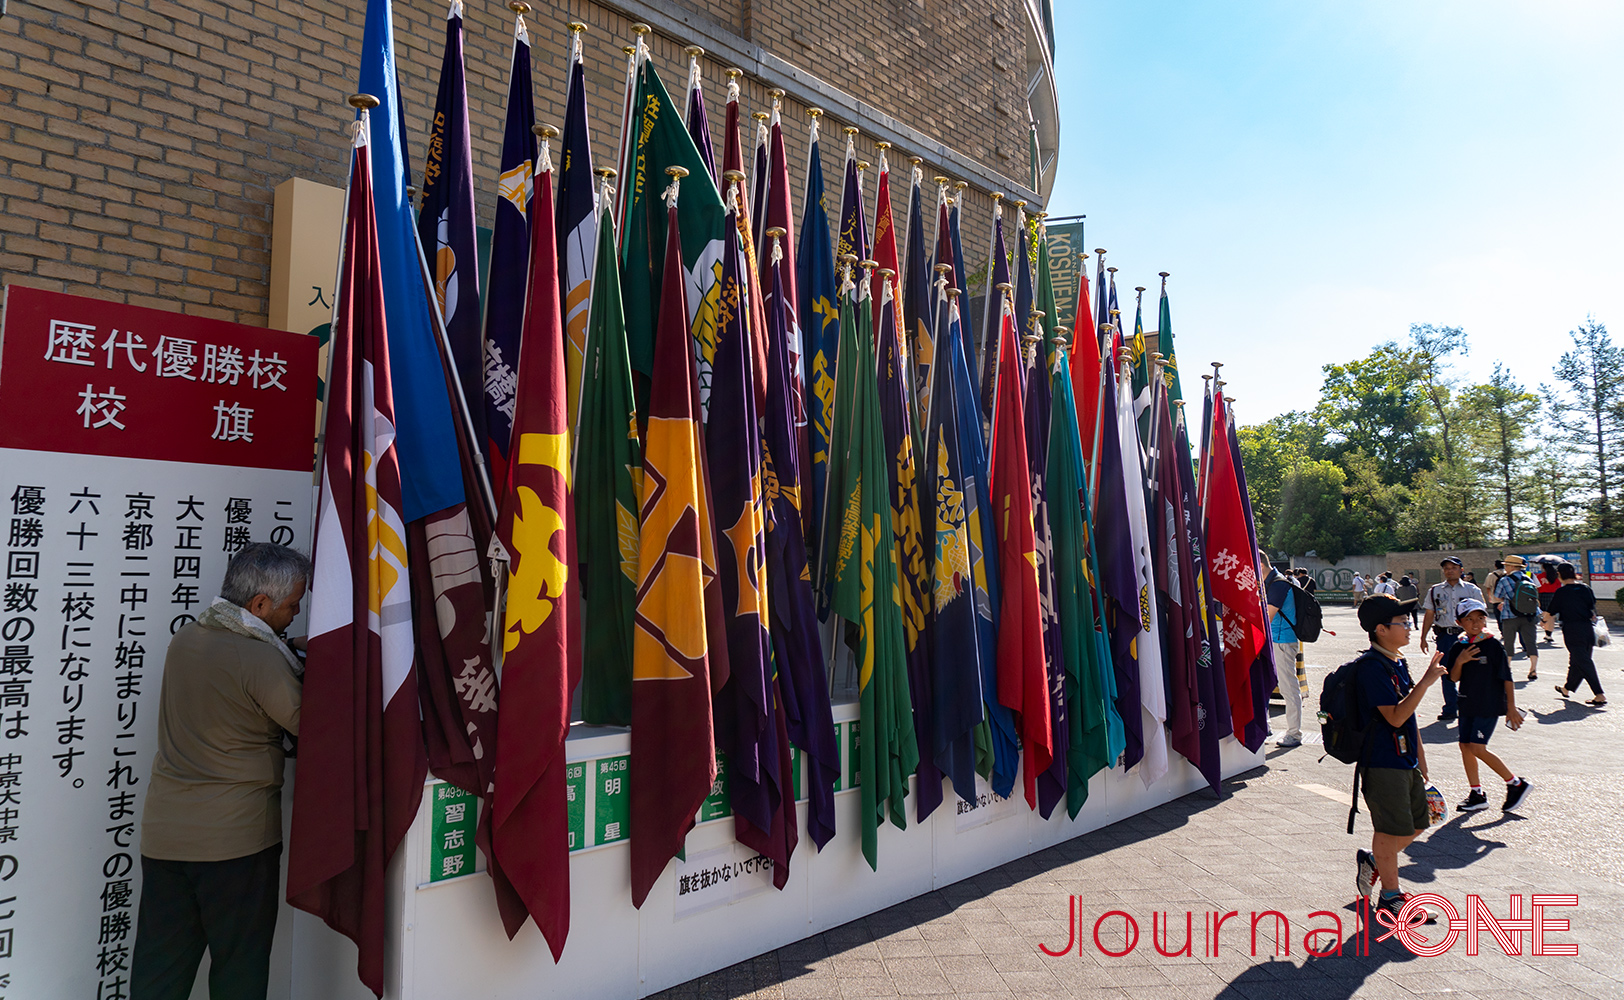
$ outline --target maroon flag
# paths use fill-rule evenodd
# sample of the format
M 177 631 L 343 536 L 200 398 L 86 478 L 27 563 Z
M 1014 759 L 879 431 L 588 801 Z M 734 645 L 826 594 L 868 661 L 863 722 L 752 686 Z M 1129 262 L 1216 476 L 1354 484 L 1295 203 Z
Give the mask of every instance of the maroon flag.
M 540 169 L 531 204 L 531 267 L 519 361 L 517 397 L 506 492 L 496 527 L 499 557 L 507 562 L 507 598 L 504 631 L 503 706 L 497 736 L 499 760 L 493 821 L 495 853 L 558 961 L 569 932 L 570 898 L 564 743 L 569 729 L 571 697 L 580 675 L 581 625 L 578 584 L 572 569 L 577 565 L 562 312 L 560 304 L 550 154 L 544 141 L 537 163 Z
M 667 241 L 644 452 L 636 618 L 634 640 L 630 782 L 631 876 L 633 906 L 640 907 L 667 864 L 679 852 L 716 775 L 715 742 L 712 715 L 713 656 L 724 646 L 724 629 L 713 627 L 707 593 L 716 577 L 715 547 L 702 460 L 696 369 L 689 328 L 677 209 L 677 183 L 667 190 Z
M 384 979 L 386 867 L 417 812 L 426 770 L 413 661 L 412 616 L 386 325 L 382 274 L 368 144 L 369 115 L 363 114 L 357 127 L 331 346 L 331 365 L 315 536 L 309 643 L 287 883 L 289 903 L 314 914 L 358 944 L 358 978 L 381 997 Z

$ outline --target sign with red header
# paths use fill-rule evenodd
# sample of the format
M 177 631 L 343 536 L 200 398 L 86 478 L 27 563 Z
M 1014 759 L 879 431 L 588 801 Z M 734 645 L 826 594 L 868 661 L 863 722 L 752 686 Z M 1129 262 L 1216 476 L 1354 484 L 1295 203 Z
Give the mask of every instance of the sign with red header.
M 7 448 L 309 472 L 313 465 L 312 425 L 317 378 L 317 340 L 308 336 L 13 285 L 6 290 L 4 330 L 0 337 L 0 448 Z

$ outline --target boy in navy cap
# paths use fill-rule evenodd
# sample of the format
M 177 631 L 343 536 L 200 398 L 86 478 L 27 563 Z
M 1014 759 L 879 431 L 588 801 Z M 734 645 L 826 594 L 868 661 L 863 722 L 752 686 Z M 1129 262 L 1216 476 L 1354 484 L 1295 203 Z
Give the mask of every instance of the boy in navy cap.
M 1486 764 L 1507 783 L 1503 811 L 1512 811 L 1525 801 L 1530 785 L 1525 779 L 1515 776 L 1500 758 L 1486 748 L 1500 715 L 1504 714 L 1509 730 L 1519 730 L 1524 717 L 1515 704 L 1515 689 L 1506 650 L 1499 640 L 1485 633 L 1488 621 L 1486 604 L 1474 599 L 1460 601 L 1454 617 L 1463 630 L 1463 638 L 1451 648 L 1450 676 L 1459 686 L 1459 745 L 1470 789 L 1467 798 L 1456 807 L 1461 813 L 1488 809 L 1488 799 L 1479 782 L 1479 762 Z

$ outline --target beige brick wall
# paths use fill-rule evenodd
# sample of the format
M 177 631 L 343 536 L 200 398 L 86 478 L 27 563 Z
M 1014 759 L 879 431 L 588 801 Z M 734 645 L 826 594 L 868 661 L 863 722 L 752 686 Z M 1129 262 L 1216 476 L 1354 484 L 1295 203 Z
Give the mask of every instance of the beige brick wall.
M 261 325 L 266 323 L 273 187 L 292 175 L 342 186 L 347 165 L 345 97 L 356 88 L 364 0 L 191 0 L 18 0 L 0 22 L 0 279 L 18 283 Z M 700 18 L 767 50 L 1001 175 L 1025 178 L 1024 41 L 1013 0 L 972 3 L 955 0 L 714 0 L 657 5 L 677 15 Z M 618 142 L 630 17 L 592 1 L 534 2 L 530 24 L 537 119 L 561 125 L 569 19 L 589 25 L 584 52 L 598 163 L 611 162 Z M 477 191 L 482 219 L 492 214 L 511 48 L 512 16 L 499 2 L 468 4 L 465 41 Z M 445 6 L 440 3 L 396 0 L 396 28 L 414 174 L 419 174 L 443 48 Z M 797 218 L 805 163 L 805 104 L 791 101 L 784 113 Z M 651 37 L 655 61 L 674 97 L 686 83 L 686 38 Z M 984 259 L 990 201 L 986 191 L 970 190 L 964 232 L 966 257 Z M 832 201 L 839 197 L 844 121 L 824 118 L 823 166 Z M 722 147 L 724 63 L 706 57 L 706 93 L 718 156 Z M 906 213 L 906 148 L 892 151 L 897 212 Z M 768 109 L 767 85 L 745 78 L 745 112 Z M 861 136 L 858 155 L 877 162 L 870 137 Z M 945 171 L 927 161 L 926 176 Z

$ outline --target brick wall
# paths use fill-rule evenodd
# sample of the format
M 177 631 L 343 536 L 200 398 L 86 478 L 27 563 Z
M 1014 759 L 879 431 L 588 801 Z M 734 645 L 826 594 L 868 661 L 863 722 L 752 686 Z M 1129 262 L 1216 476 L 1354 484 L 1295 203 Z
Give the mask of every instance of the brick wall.
M 345 97 L 356 88 L 364 0 L 190 0 L 15 0 L 0 24 L 0 276 L 3 280 L 254 324 L 266 323 L 273 187 L 292 175 L 342 186 L 347 163 Z M 885 112 L 998 174 L 1025 175 L 1024 43 L 1013 0 L 712 0 L 658 6 L 706 19 Z M 588 24 L 584 49 L 596 158 L 611 163 L 617 144 L 631 16 L 590 0 L 534 1 L 529 23 L 538 121 L 561 124 L 569 20 Z M 485 220 L 492 214 L 512 42 L 512 15 L 499 3 L 468 4 L 465 43 L 478 202 Z M 426 123 L 437 87 L 445 30 L 443 3 L 396 0 L 396 30 L 414 173 L 421 171 Z M 797 216 L 805 168 L 805 104 L 792 101 L 783 110 Z M 990 201 L 988 191 L 968 191 L 963 239 L 968 260 L 984 260 Z M 674 97 L 686 84 L 686 39 L 653 35 L 653 57 Z M 839 198 L 844 120 L 823 118 L 823 165 L 832 203 Z M 720 154 L 726 65 L 707 56 L 703 66 L 716 148 Z M 892 150 L 897 212 L 906 214 L 907 149 Z M 768 110 L 767 84 L 744 79 L 744 111 Z M 859 157 L 878 162 L 870 137 L 859 137 Z M 869 172 L 868 203 L 871 212 L 875 175 Z M 926 177 L 947 171 L 926 162 Z

